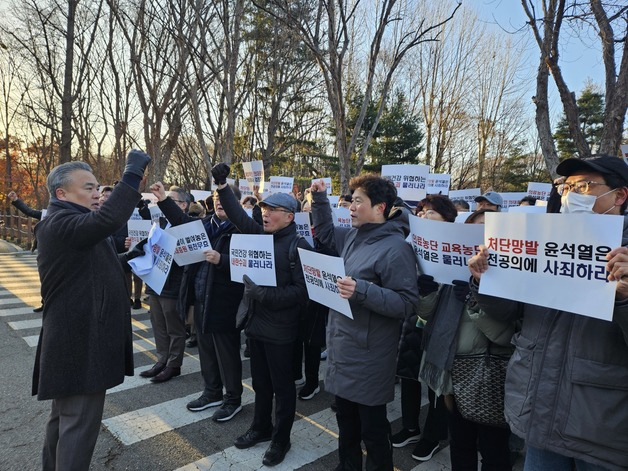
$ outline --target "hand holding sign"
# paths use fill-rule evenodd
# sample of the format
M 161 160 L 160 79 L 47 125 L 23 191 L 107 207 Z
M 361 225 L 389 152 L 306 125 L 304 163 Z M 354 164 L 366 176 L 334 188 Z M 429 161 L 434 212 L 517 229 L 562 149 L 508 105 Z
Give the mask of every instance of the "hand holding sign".
M 357 284 L 356 280 L 351 277 L 345 276 L 346 277 L 340 278 L 336 281 L 339 291 L 340 296 L 345 299 L 349 299 L 355 291 Z
M 221 255 L 220 252 L 213 250 L 207 250 L 203 252 L 205 256 L 205 261 L 206 261 L 212 264 L 219 264 L 221 259 Z
M 617 297 L 622 300 L 628 298 L 628 247 L 620 247 L 611 251 L 606 257 L 609 261 L 606 266 L 606 270 L 609 272 L 608 279 L 610 281 L 617 281 L 616 292 Z
M 486 272 L 488 268 L 488 259 L 489 253 L 485 245 L 479 245 L 480 251 L 476 255 L 469 259 L 468 266 L 471 273 L 475 280 L 479 281 L 481 277 L 482 273 Z

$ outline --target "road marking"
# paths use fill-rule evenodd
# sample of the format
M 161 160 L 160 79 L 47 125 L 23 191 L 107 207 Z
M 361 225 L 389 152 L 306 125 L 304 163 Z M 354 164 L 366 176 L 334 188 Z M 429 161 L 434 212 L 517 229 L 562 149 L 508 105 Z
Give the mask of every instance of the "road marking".
M 0 312 L 0 317 L 16 316 L 20 315 L 19 316 L 27 314 L 41 314 L 39 313 L 34 313 L 33 311 L 33 307 L 20 307 L 16 308 L 10 308 L 2 309 Z
M 282 469 L 296 469 L 337 451 L 337 442 L 338 430 L 335 412 L 328 408 L 296 421 L 295 421 L 291 431 L 291 439 L 292 447 L 282 463 Z M 247 449 L 241 450 L 233 446 L 177 469 L 176 471 L 226 471 L 235 469 L 242 470 L 256 470 L 260 468 L 263 454 L 268 444 L 263 442 L 262 446 L 257 446 Z M 387 412 L 388 420 L 392 422 L 400 417 L 401 413 L 399 401 L 394 401 L 387 405 Z
M 41 328 L 42 324 L 42 318 L 28 320 L 8 322 L 8 325 L 14 330 L 19 330 L 33 328 Z M 150 325 L 148 325 L 142 322 L 132 318 L 131 320 L 132 324 L 132 331 L 147 331 L 151 329 Z
M 199 392 L 182 398 L 178 398 L 148 407 L 136 410 L 103 420 L 103 424 L 123 445 L 130 445 L 176 429 L 188 425 L 210 418 L 217 408 L 211 408 L 197 412 L 187 411 L 186 404 L 198 397 Z M 250 382 L 242 382 L 245 386 L 242 398 L 242 406 L 254 403 L 254 395 L 250 389 Z

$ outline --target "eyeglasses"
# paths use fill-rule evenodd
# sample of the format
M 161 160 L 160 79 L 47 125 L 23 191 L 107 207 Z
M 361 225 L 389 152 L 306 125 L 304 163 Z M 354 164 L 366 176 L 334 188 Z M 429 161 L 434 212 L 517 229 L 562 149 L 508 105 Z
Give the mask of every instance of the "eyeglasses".
M 186 201 L 182 200 L 178 200 L 170 198 L 176 203 L 186 203 Z
M 265 205 L 261 208 L 262 212 L 271 213 L 281 212 L 290 214 L 293 212 L 282 209 L 268 206 L 269 205 Z
M 576 182 L 559 184 L 557 187 L 557 191 L 560 196 L 571 191 L 580 194 L 584 194 L 588 193 L 590 185 L 607 185 L 603 182 L 598 182 L 582 180 Z

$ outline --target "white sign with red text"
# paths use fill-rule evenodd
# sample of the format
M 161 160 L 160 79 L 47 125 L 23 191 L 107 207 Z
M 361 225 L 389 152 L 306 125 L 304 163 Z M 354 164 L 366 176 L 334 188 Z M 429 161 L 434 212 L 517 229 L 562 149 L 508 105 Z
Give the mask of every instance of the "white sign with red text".
M 435 281 L 440 283 L 451 284 L 453 280 L 469 280 L 468 259 L 475 255 L 479 249 L 479 245 L 483 243 L 484 229 L 482 224 L 458 224 L 421 218 L 409 215 L 411 244 L 417 259 L 421 273 L 433 276 Z
M 480 293 L 525 302 L 605 320 L 612 320 L 615 297 L 616 282 L 608 282 L 606 270 L 606 255 L 613 249 L 621 245 L 624 217 L 620 216 L 592 214 L 509 214 L 487 213 L 485 220 L 485 244 L 489 250 L 489 269 L 481 276 Z
M 334 310 L 352 319 L 353 317 L 348 299 L 341 297 L 336 283 L 337 279 L 345 276 L 344 260 L 342 258 L 330 256 L 299 248 L 298 251 L 303 271 L 309 298 Z
M 393 183 L 397 190 L 398 196 L 404 200 L 413 201 L 418 201 L 424 199 L 427 193 L 427 182 L 429 174 L 429 165 L 382 165 L 381 172 L 381 176 L 389 178 Z
M 276 279 L 275 259 L 273 237 L 272 235 L 244 234 L 232 234 L 230 242 L 230 264 L 231 280 L 239 283 L 243 283 L 243 275 L 248 275 L 251 280 L 257 284 L 263 286 L 277 286 Z
M 188 223 L 167 228 L 166 232 L 177 239 L 177 245 L 174 255 L 174 260 L 179 266 L 183 266 L 200 262 L 205 260 L 204 251 L 212 249 L 206 230 L 201 220 L 197 220 Z
M 258 186 L 258 192 L 261 193 L 264 191 L 264 170 L 263 161 L 257 160 L 259 161 L 243 162 L 242 163 L 245 177 L 249 184 L 249 187 L 254 191 Z

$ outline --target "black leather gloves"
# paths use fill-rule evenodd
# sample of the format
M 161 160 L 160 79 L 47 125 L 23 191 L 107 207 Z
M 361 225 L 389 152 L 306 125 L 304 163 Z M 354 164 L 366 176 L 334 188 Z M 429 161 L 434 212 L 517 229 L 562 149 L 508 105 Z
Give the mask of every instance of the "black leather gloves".
M 418 277 L 418 288 L 420 296 L 426 296 L 438 290 L 440 285 L 436 282 L 435 282 L 433 276 L 423 274 Z
M 469 284 L 467 281 L 459 280 L 453 280 L 452 285 L 453 283 L 453 291 L 454 295 L 457 299 L 463 303 L 467 302 L 470 291 Z
M 125 253 L 124 254 L 124 258 L 127 262 L 130 260 L 139 256 L 143 256 L 144 254 L 144 245 L 147 243 L 148 239 L 143 239 L 130 250 Z
M 248 298 L 253 300 L 262 301 L 266 292 L 266 288 L 258 285 L 251 280 L 247 275 L 243 275 L 244 289 L 244 293 Z
M 226 163 L 222 162 L 213 166 L 211 170 L 212 176 L 216 185 L 222 185 L 226 183 L 226 180 L 230 172 L 230 167 Z
M 129 173 L 137 176 L 141 178 L 143 177 L 145 169 L 152 160 L 150 156 L 141 150 L 133 149 L 128 153 L 125 166 L 124 173 Z

